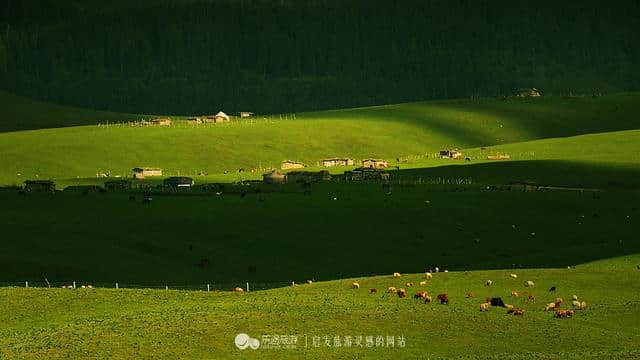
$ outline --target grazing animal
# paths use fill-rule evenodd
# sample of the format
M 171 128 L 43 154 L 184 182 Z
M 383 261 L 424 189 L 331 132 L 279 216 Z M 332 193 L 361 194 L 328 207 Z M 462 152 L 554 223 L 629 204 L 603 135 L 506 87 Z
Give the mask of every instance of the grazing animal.
M 426 291 L 421 291 L 415 294 L 414 295 L 414 299 L 423 299 L 428 295 Z
M 492 281 L 491 280 L 487 280 L 485 285 L 487 286 L 491 286 L 492 285 Z
M 308 283 L 306 284 L 313 284 L 313 282 L 314 281 L 310 280 L 305 281 Z
M 394 272 L 393 275 L 394 279 L 396 277 L 401 277 L 401 274 L 398 272 Z
M 572 300 L 577 301 L 578 299 L 577 295 L 572 295 Z
M 523 316 L 525 311 L 524 309 L 520 308 L 518 309 L 509 309 L 507 312 L 507 314 L 510 314 L 516 316 Z
M 390 287 L 387 289 L 387 293 L 396 293 L 397 291 L 398 290 L 394 287 Z
M 500 297 L 493 297 L 495 298 L 491 298 L 486 302 L 488 302 L 493 306 L 506 307 L 505 303 L 503 301 Z
M 573 300 L 572 303 L 573 306 L 577 308 L 580 308 L 581 304 L 581 302 L 576 300 Z
M 552 302 L 553 303 L 548 303 L 545 307 L 544 311 L 548 311 L 556 308 L 556 303 Z
M 472 161 L 471 160 L 469 157 L 465 157 L 465 161 L 468 162 Z
M 233 290 L 233 292 L 239 293 L 243 293 L 244 291 L 244 289 L 240 287 L 235 287 Z
M 555 312 L 555 317 L 558 318 L 571 317 L 573 316 L 575 312 L 574 311 L 569 309 L 570 310 L 557 309 Z
M 532 287 L 534 286 L 534 282 L 529 280 L 529 282 L 528 280 L 525 284 L 526 287 Z
M 432 297 L 427 295 L 424 299 L 425 299 L 425 303 L 429 303 L 432 302 Z
M 408 282 L 404 285 L 407 287 L 409 287 L 413 286 L 413 283 L 412 282 Z
M 370 290 L 370 294 L 377 294 L 378 291 L 377 288 L 371 288 Z
M 531 302 L 535 302 L 536 298 L 535 295 L 531 294 L 532 295 L 528 295 L 527 300 Z
M 552 286 L 549 290 L 549 292 L 555 292 L 557 290 L 556 286 Z
M 401 288 L 397 290 L 397 293 L 398 297 L 402 298 L 406 298 L 407 297 L 407 293 L 406 293 L 405 289 Z
M 515 291 L 511 291 L 511 297 L 518 297 L 518 293 Z
M 467 294 L 467 298 L 474 298 L 476 295 L 474 291 L 469 291 Z
M 509 275 L 513 278 L 517 278 L 518 276 L 515 274 L 511 274 Z
M 359 289 L 360 287 L 359 283 L 355 282 L 353 283 L 352 284 L 352 288 L 355 289 Z
M 482 303 L 484 304 L 480 304 L 480 310 L 481 312 L 485 312 L 489 311 L 489 310 L 491 306 L 491 304 L 489 303 Z
M 430 279 L 432 279 L 433 276 L 431 272 L 427 272 L 426 274 L 425 272 L 425 278 Z
M 419 285 L 423 286 L 426 285 L 427 285 L 427 281 L 420 281 Z
M 449 303 L 449 299 L 447 294 L 446 293 L 442 293 L 442 294 L 437 295 L 437 300 L 439 300 L 441 304 L 447 304 Z
M 555 301 L 556 307 L 558 307 L 565 301 L 562 298 L 558 297 Z
M 505 308 L 509 309 L 513 309 L 514 306 L 510 304 L 505 304 Z
M 580 303 L 579 311 L 580 310 L 585 310 L 587 307 L 587 303 L 583 301 L 583 302 Z

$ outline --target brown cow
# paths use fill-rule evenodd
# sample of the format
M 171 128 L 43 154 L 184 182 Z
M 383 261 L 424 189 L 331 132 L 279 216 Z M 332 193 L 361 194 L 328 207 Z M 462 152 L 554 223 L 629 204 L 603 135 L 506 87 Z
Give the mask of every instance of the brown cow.
M 447 304 L 449 303 L 449 299 L 447 294 L 446 293 L 442 293 L 442 294 L 437 295 L 437 301 L 438 299 L 441 303 L 442 304 Z
M 523 316 L 525 311 L 524 309 L 520 308 L 518 309 L 509 309 L 507 312 L 507 314 L 510 314 L 516 316 Z
M 378 291 L 378 289 L 376 288 L 371 288 L 370 290 L 370 294 L 376 294 Z
M 414 299 L 423 299 L 428 295 L 426 291 L 421 291 L 419 292 L 414 294 Z
M 518 297 L 518 293 L 515 291 L 511 291 L 511 297 Z
M 406 293 L 405 289 L 401 288 L 397 290 L 397 293 L 398 297 L 402 298 L 406 298 L 407 297 L 407 293 Z
M 235 287 L 233 290 L 233 292 L 239 293 L 243 293 L 244 291 L 244 289 L 240 287 Z
M 425 295 L 425 301 L 423 302 L 428 303 L 432 302 L 432 297 L 427 295 L 426 297 Z

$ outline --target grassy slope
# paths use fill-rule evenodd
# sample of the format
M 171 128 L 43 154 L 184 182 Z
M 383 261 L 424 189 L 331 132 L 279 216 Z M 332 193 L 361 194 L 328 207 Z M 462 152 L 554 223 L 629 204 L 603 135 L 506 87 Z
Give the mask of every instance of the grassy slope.
M 0 356 L 26 358 L 110 357 L 117 358 L 264 358 L 271 359 L 294 358 L 401 358 L 590 359 L 632 359 L 640 356 L 640 303 L 637 297 L 640 287 L 639 257 L 635 255 L 578 266 L 574 269 L 508 270 L 451 273 L 439 273 L 425 286 L 417 285 L 423 276 L 409 275 L 395 280 L 389 276 L 325 282 L 245 294 L 150 290 L 120 290 L 0 289 L 0 298 L 4 311 L 0 312 Z M 324 336 L 378 336 L 405 336 L 406 348 L 329 348 L 324 345 Z M 263 335 L 297 335 L 299 343 L 295 350 L 237 350 L 233 344 L 235 335 L 242 332 L 261 339 Z M 446 291 L 451 299 L 450 305 L 430 304 L 383 294 L 369 295 L 368 288 L 385 289 L 389 286 L 403 286 L 406 281 L 414 282 L 410 295 L 422 288 L 434 295 Z M 542 311 L 544 304 L 559 296 L 569 300 L 573 293 L 589 304 L 589 308 L 570 319 L 554 319 L 552 313 Z M 507 302 L 526 309 L 524 318 L 508 316 L 503 308 L 493 308 L 487 313 L 478 312 L 478 305 L 486 296 L 501 296 Z M 511 290 L 534 292 L 538 299 L 533 304 L 509 297 Z M 534 280 L 536 287 L 527 289 L 522 285 L 525 280 Z M 313 336 L 321 336 L 321 347 L 313 347 Z M 359 290 L 349 289 L 353 280 L 362 284 Z M 464 294 L 473 289 L 478 298 L 468 299 Z M 488 278 L 495 282 L 490 288 L 483 285 Z M 552 286 L 559 288 L 555 294 L 545 290 Z M 508 276 L 513 271 L 520 275 L 517 280 Z
M 429 102 L 303 114 L 297 115 L 295 120 L 281 120 L 277 117 L 246 122 L 212 126 L 190 127 L 183 124 L 168 128 L 97 127 L 90 126 L 15 132 L 0 134 L 0 153 L 4 154 L 0 169 L 0 183 L 16 183 L 28 178 L 83 178 L 95 176 L 96 172 L 109 170 L 114 174 L 127 175 L 133 166 L 161 166 L 170 174 L 195 174 L 201 170 L 213 173 L 258 167 L 278 166 L 280 161 L 291 158 L 313 164 L 327 156 L 349 156 L 359 159 L 372 156 L 393 159 L 407 155 L 433 153 L 444 147 L 466 148 L 511 143 L 542 138 L 640 128 L 640 120 L 635 115 L 640 108 L 640 94 L 632 93 L 593 98 L 555 98 L 498 100 L 494 99 Z

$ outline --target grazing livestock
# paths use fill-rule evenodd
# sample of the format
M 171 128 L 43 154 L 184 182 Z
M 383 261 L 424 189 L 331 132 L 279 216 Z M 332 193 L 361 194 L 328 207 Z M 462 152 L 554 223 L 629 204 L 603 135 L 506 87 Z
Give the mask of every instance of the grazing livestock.
M 359 289 L 360 287 L 359 283 L 355 282 L 353 283 L 352 284 L 352 288 L 355 289 Z
M 447 294 L 446 293 L 442 293 L 437 296 L 437 300 L 439 300 L 441 304 L 447 304 L 449 303 L 449 299 Z
M 424 299 L 425 299 L 425 303 L 429 303 L 432 302 L 432 297 L 427 295 Z
M 517 278 L 518 276 L 515 274 L 511 274 L 509 275 L 513 278 Z
M 573 306 L 577 308 L 580 308 L 581 304 L 581 302 L 576 300 L 573 300 L 572 303 Z
M 557 290 L 556 286 L 552 286 L 549 290 L 549 292 L 555 292 Z
M 523 316 L 525 311 L 524 309 L 520 308 L 518 309 L 509 309 L 507 312 L 507 314 L 510 314 L 516 316 Z
M 488 302 L 493 306 L 506 307 L 505 303 L 503 301 L 500 297 L 493 297 L 495 298 L 491 298 L 486 302 Z
M 233 290 L 233 292 L 239 293 L 243 293 L 244 291 L 244 289 L 240 287 L 235 287 Z
M 407 296 L 407 294 L 405 290 L 406 289 L 400 288 L 397 291 L 397 293 L 398 297 L 402 298 L 406 298 Z
M 426 291 L 421 291 L 419 292 L 414 294 L 414 299 L 423 299 L 428 295 Z
M 398 290 L 394 287 L 390 287 L 387 289 L 387 293 L 396 293 L 397 291 Z
M 394 279 L 396 277 L 401 277 L 401 274 L 398 272 L 394 272 L 393 275 Z
M 431 272 L 427 272 L 426 274 L 425 272 L 425 278 L 430 279 L 432 279 L 433 276 Z
M 529 280 L 529 282 L 528 280 L 525 284 L 526 287 L 532 287 L 534 286 L 534 282 Z
M 469 291 L 467 294 L 467 298 L 474 298 L 476 295 L 474 291 Z
M 583 302 L 580 303 L 579 310 L 585 310 L 587 307 L 587 303 L 583 301 Z
M 409 287 L 413 286 L 413 283 L 412 282 L 408 282 L 404 285 L 407 287 Z
M 371 288 L 370 290 L 370 294 L 377 294 L 378 290 L 377 288 Z
M 527 296 L 527 301 L 534 302 L 535 302 L 536 298 L 535 295 L 531 294 Z
M 487 303 L 480 304 L 480 310 L 481 312 L 485 312 L 489 311 L 489 310 L 491 306 L 491 304 L 487 302 Z
M 578 299 L 577 295 L 572 295 L 572 299 L 573 301 L 577 301 Z
M 310 280 L 305 281 L 308 283 L 306 284 L 313 284 L 313 282 L 314 281 Z
M 518 297 L 518 293 L 515 291 L 511 291 L 511 297 Z
M 556 303 L 552 302 L 553 303 L 549 303 L 545 306 L 544 311 L 548 311 L 556 308 Z
M 575 312 L 574 311 L 569 309 L 570 310 L 557 309 L 555 312 L 555 317 L 558 318 L 571 317 L 573 316 Z
M 485 285 L 487 286 L 491 286 L 492 285 L 492 281 L 491 280 L 487 280 Z
M 565 301 L 562 298 L 558 297 L 555 301 L 556 307 L 558 307 Z
M 423 286 L 426 285 L 427 285 L 427 281 L 420 281 L 419 285 Z

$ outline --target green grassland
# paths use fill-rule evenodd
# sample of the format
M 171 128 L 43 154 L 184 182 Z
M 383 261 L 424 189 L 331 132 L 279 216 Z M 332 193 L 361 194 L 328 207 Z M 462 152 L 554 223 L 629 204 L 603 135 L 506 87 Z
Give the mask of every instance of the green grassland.
M 102 184 L 99 171 L 126 176 L 134 166 L 161 166 L 167 175 L 192 175 L 198 183 L 227 182 L 221 192 L 153 192 L 152 203 L 143 203 L 142 191 L 126 192 L 22 194 L 10 189 L 0 190 L 0 286 L 0 358 L 67 358 L 90 357 L 137 358 L 515 358 L 637 358 L 640 354 L 639 252 L 640 199 L 640 92 L 596 97 L 545 97 L 537 99 L 471 99 L 414 103 L 299 114 L 263 115 L 250 120 L 189 127 L 180 116 L 172 127 L 133 127 L 115 124 L 135 119 L 136 115 L 109 114 L 59 107 L 0 93 L 4 105 L 0 137 L 0 184 L 19 184 L 26 179 L 53 178 L 60 188 L 70 184 Z M 337 182 L 279 186 L 230 184 L 240 179 L 259 179 L 262 172 L 286 159 L 299 160 L 314 166 L 320 159 L 333 156 L 388 159 L 393 167 L 391 185 Z M 368 295 L 368 289 L 416 283 L 409 293 L 416 292 L 423 271 L 437 266 L 450 272 L 436 274 L 425 288 L 433 295 L 446 291 L 452 299 L 451 305 L 425 304 L 384 294 Z M 312 336 L 405 336 L 406 348 L 352 348 L 304 347 Z M 257 338 L 263 334 L 300 335 L 296 350 L 237 350 L 232 339 L 241 331 Z M 589 303 L 589 308 L 570 319 L 557 319 L 542 310 L 545 302 L 576 294 Z M 515 181 L 602 189 L 598 191 L 502 191 L 491 186 Z M 507 316 L 502 308 L 480 313 L 477 306 L 487 296 L 501 296 L 527 312 L 524 317 Z M 535 280 L 536 303 L 509 298 L 510 290 L 524 291 L 523 281 Z M 459 147 L 471 161 L 438 159 L 439 149 Z M 252 289 L 271 289 L 239 295 L 223 291 L 205 292 L 206 284 L 225 291 L 248 282 Z M 58 289 L 74 281 L 111 289 Z M 184 290 L 113 289 L 117 281 L 121 287 L 165 287 Z M 55 289 L 5 287 L 23 285 L 25 281 L 43 287 L 48 280 Z M 488 161 L 487 155 L 509 153 L 510 161 Z M 388 276 L 395 271 L 414 274 L 397 279 Z M 309 279 L 316 281 L 313 285 L 286 286 Z M 362 285 L 358 291 L 349 288 L 354 279 Z M 475 290 L 478 298 L 466 299 L 468 290 Z M 495 280 L 492 287 L 483 286 L 487 279 Z M 557 294 L 546 290 L 557 285 Z M 156 184 L 158 178 L 140 184 Z
M 431 156 L 440 149 L 457 147 L 462 149 L 592 133 L 638 129 L 640 125 L 637 115 L 640 105 L 640 95 L 633 93 L 599 97 L 569 98 L 459 100 L 417 103 L 281 116 L 262 116 L 252 120 L 205 126 L 189 126 L 179 121 L 173 127 L 86 126 L 0 133 L 0 184 L 20 183 L 29 177 L 61 179 L 95 177 L 96 173 L 109 171 L 113 174 L 126 176 L 134 166 L 159 166 L 171 175 L 194 175 L 201 171 L 213 174 L 232 173 L 239 169 L 261 169 L 278 166 L 285 159 L 301 160 L 312 166 L 325 157 L 342 156 L 355 158 L 380 157 L 394 162 L 398 158 Z M 557 156 L 569 161 L 573 155 L 581 156 L 585 149 L 596 155 L 637 162 L 637 133 L 614 135 L 633 148 L 618 148 L 596 138 L 578 148 L 573 142 L 564 147 L 560 145 L 553 147 Z M 534 146 L 524 149 L 512 148 L 513 152 L 534 152 L 525 160 L 545 160 L 545 149 L 538 149 Z
M 239 294 L 227 292 L 102 289 L 34 289 L 4 288 L 0 290 L 0 356 L 8 358 L 189 358 L 212 359 L 240 358 L 253 359 L 313 358 L 351 359 L 356 358 L 448 359 L 456 358 L 511 359 L 632 359 L 640 356 L 640 304 L 637 295 L 640 290 L 640 270 L 635 269 L 640 257 L 635 255 L 582 265 L 570 269 L 506 270 L 439 273 L 425 286 L 418 285 L 424 276 L 416 274 L 394 279 L 389 275 L 349 279 Z M 258 350 L 238 350 L 233 343 L 237 333 L 246 333 L 261 340 L 263 335 L 297 335 L 296 349 L 267 349 L 264 341 Z M 543 312 L 544 305 L 559 296 L 567 301 L 574 294 L 588 303 L 588 308 L 567 319 L 555 319 L 552 312 Z M 450 297 L 450 305 L 426 304 L 412 298 L 401 299 L 384 291 L 389 286 L 406 287 L 411 295 L 424 289 L 434 296 L 445 291 Z M 490 296 L 499 296 L 516 307 L 526 309 L 523 317 L 508 316 L 504 308 L 495 307 L 486 313 L 479 312 L 479 304 Z M 366 336 L 391 336 L 404 338 L 404 348 L 394 339 L 394 347 L 366 347 Z M 512 290 L 522 293 L 526 290 L 537 296 L 535 303 L 508 296 Z M 353 338 L 353 346 L 347 347 L 343 341 L 347 335 Z M 356 336 L 363 336 L 364 347 L 355 346 Z M 533 288 L 524 288 L 526 279 L 536 282 Z M 340 337 L 341 347 L 333 347 L 335 335 Z M 379 294 L 369 295 L 369 288 L 379 288 Z M 359 282 L 361 289 L 350 289 L 353 281 Z M 465 297 L 470 290 L 476 293 L 475 299 Z M 491 287 L 483 286 L 488 278 L 494 282 Z M 325 346 L 325 336 L 329 336 L 331 347 Z M 360 255 L 352 254 L 353 261 L 360 261 Z M 557 286 L 557 292 L 547 292 L 551 286 Z M 414 287 L 403 286 L 408 281 L 414 282 Z M 509 273 L 517 273 L 518 279 L 510 278 Z M 318 346 L 314 345 L 314 337 L 319 337 Z

